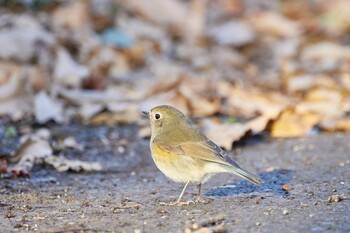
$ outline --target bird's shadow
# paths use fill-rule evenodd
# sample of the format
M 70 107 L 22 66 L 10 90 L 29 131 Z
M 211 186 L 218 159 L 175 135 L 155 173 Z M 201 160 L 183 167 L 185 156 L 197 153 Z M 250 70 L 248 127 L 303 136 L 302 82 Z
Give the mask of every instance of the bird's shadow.
M 269 172 L 264 172 L 259 174 L 260 178 L 262 179 L 262 183 L 259 185 L 255 185 L 245 180 L 224 185 L 224 186 L 214 188 L 210 190 L 206 193 L 206 196 L 218 197 L 229 196 L 233 196 L 242 194 L 259 193 L 271 193 L 275 195 L 282 196 L 289 196 L 289 191 L 282 189 L 284 184 L 289 184 L 292 178 L 294 172 L 291 170 L 283 169 L 279 169 Z

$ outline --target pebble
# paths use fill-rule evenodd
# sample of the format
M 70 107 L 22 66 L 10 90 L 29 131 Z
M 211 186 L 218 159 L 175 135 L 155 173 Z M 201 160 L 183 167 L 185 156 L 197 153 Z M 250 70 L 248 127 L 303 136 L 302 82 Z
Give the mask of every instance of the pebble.
M 330 196 L 327 200 L 330 204 L 331 203 L 339 202 L 345 199 L 344 195 L 334 195 Z
M 283 215 L 288 215 L 289 214 L 288 210 L 283 210 Z
M 290 191 L 292 189 L 291 185 L 287 184 L 284 184 L 282 187 L 282 189 L 286 191 Z

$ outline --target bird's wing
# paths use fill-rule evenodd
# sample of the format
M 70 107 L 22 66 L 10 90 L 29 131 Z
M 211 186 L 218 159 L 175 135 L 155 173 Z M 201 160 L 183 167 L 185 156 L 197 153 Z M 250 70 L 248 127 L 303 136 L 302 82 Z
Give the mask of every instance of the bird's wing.
M 239 167 L 239 165 L 227 156 L 227 155 L 220 147 L 210 140 L 201 140 L 203 141 L 188 142 L 184 142 L 179 144 L 173 145 L 165 144 L 154 142 L 159 147 L 167 152 L 176 154 L 180 155 L 189 156 L 200 159 L 204 160 L 232 166 Z

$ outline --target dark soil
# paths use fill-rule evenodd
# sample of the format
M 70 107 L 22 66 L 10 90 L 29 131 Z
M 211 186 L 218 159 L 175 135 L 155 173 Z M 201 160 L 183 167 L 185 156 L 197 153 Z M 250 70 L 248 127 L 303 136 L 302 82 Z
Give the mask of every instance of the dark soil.
M 159 203 L 176 199 L 183 185 L 167 180 L 163 174 L 158 171 L 151 158 L 147 139 L 137 138 L 137 128 L 133 126 L 124 126 L 112 128 L 70 125 L 62 127 L 52 126 L 54 137 L 74 136 L 85 149 L 81 152 L 76 150 L 65 150 L 67 157 L 88 161 L 98 161 L 106 167 L 103 171 L 96 173 L 58 173 L 50 167 L 36 166 L 30 177 L 14 179 L 6 176 L 0 179 L 0 232 L 21 231 L 58 232 L 139 232 L 183 232 L 194 224 L 194 229 L 205 225 L 214 232 L 218 230 L 232 232 L 350 232 L 350 135 L 340 134 L 323 134 L 301 139 L 277 140 L 262 140 L 237 147 L 230 155 L 243 167 L 260 175 L 264 183 L 258 187 L 229 174 L 218 174 L 203 185 L 203 196 L 206 202 L 193 204 L 186 206 L 163 206 Z M 195 184 L 189 187 L 183 198 L 190 201 L 196 194 Z M 12 146 L 2 141 L 2 151 L 11 150 L 6 145 Z M 222 216 L 211 224 L 204 221 Z M 328 200 L 332 195 L 337 195 L 332 200 Z

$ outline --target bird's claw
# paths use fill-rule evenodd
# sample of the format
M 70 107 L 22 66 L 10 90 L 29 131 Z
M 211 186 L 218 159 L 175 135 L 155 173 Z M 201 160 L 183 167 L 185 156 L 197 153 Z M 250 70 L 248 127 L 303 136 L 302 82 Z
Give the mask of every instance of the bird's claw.
M 191 204 L 195 204 L 195 202 L 193 201 L 174 201 L 172 202 L 167 203 L 165 202 L 160 202 L 159 204 L 163 206 L 187 206 Z

